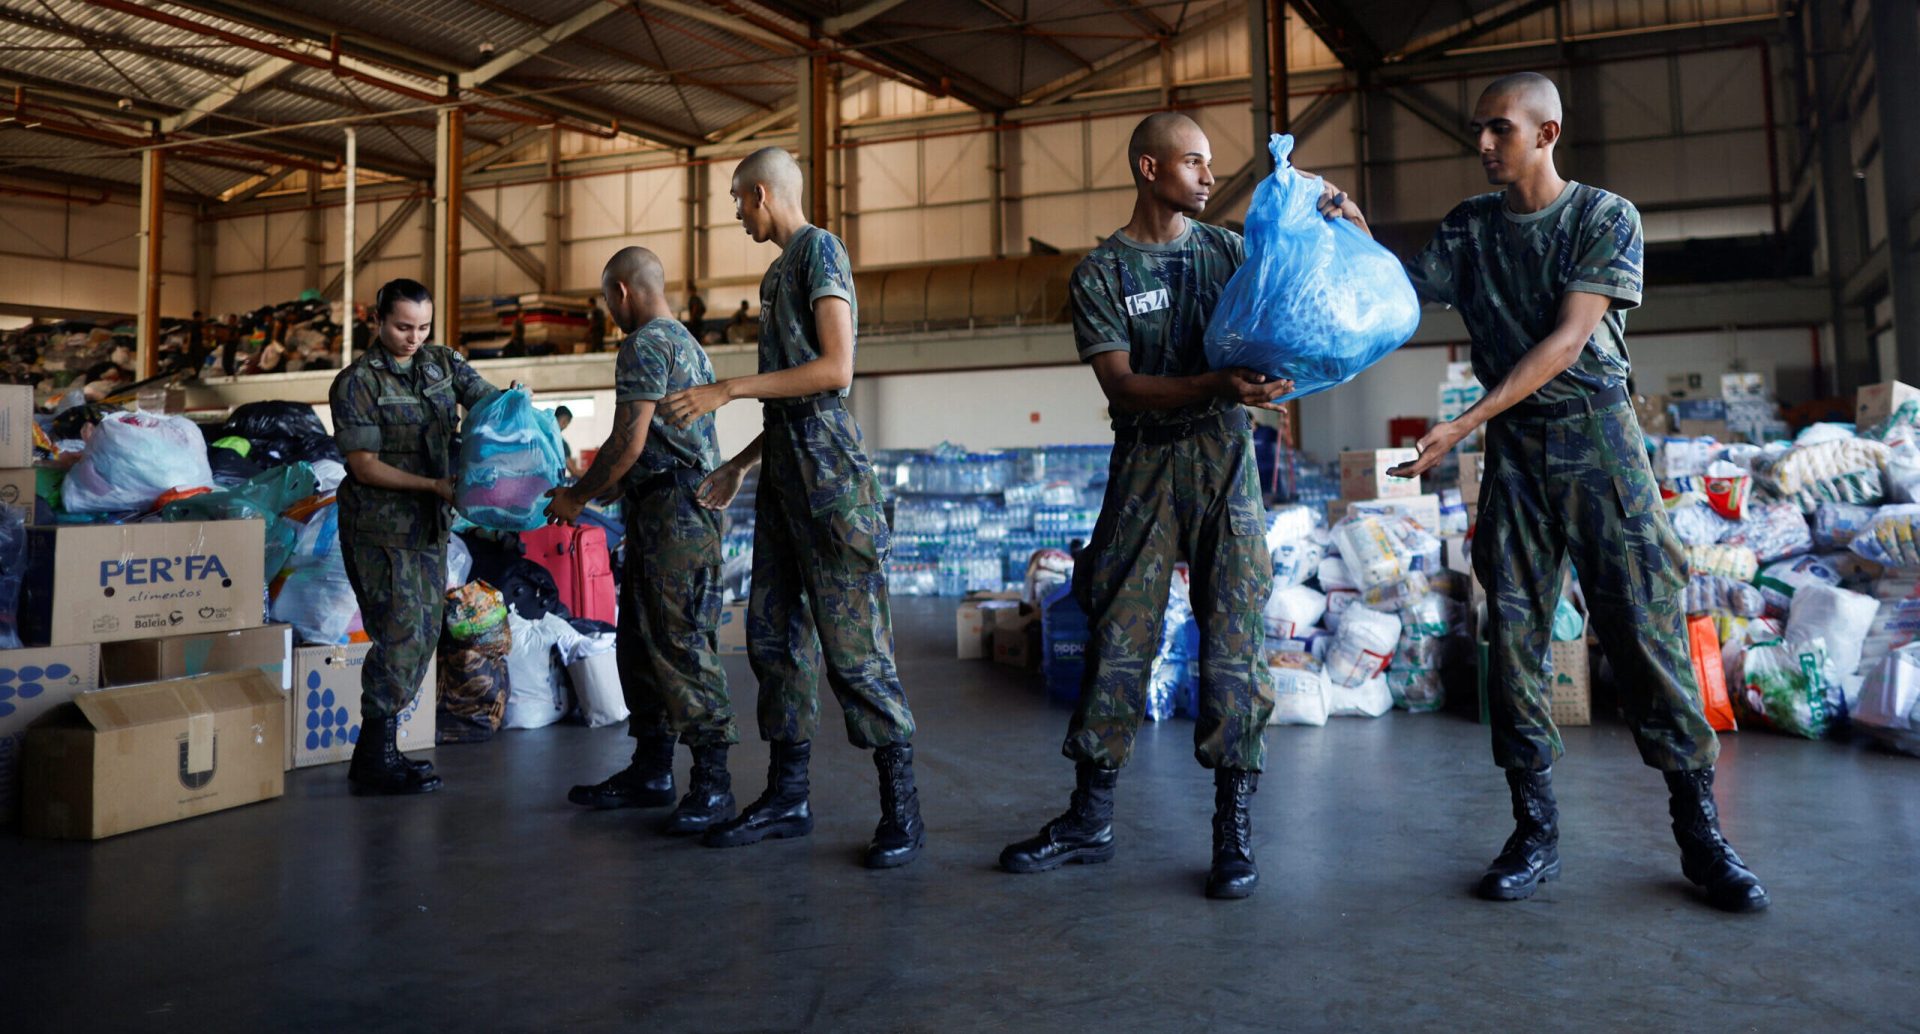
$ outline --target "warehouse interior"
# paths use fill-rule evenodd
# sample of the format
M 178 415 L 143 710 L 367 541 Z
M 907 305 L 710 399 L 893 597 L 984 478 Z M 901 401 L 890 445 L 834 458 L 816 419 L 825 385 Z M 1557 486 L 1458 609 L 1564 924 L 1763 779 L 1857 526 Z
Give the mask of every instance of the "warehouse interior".
M 413 277 L 438 300 L 432 334 L 494 386 L 526 385 L 585 464 L 616 429 L 619 336 L 599 311 L 604 263 L 630 245 L 660 256 L 670 305 L 725 380 L 761 371 L 762 277 L 783 251 L 742 232 L 731 191 L 738 162 L 767 146 L 795 156 L 808 219 L 843 240 L 857 300 L 858 357 L 846 402 L 887 496 L 893 646 L 913 711 L 928 847 L 910 868 L 862 870 L 876 777 L 829 721 L 815 750 L 811 836 L 723 853 L 657 834 L 653 812 L 580 812 L 565 788 L 623 763 L 633 743 L 551 656 L 556 715 L 458 743 L 415 728 L 447 787 L 422 799 L 349 796 L 345 709 L 336 750 L 289 743 L 257 803 L 111 835 L 32 836 L 10 770 L 59 693 L 25 706 L 52 661 L 0 657 L 0 864 L 14 874 L 1 968 L 18 1029 L 1268 1030 L 1694 1027 L 1909 1030 L 1920 957 L 1911 874 L 1920 850 L 1920 725 L 1920 551 L 1898 535 L 1920 487 L 1920 227 L 1920 4 L 1912 0 L 916 0 L 0 0 L 0 394 L 18 384 L 0 501 L 24 505 L 24 552 L 0 539 L 0 599 L 17 588 L 23 648 L 150 656 L 160 676 L 227 677 L 155 633 L 60 632 L 89 560 L 66 553 L 70 521 L 50 494 L 69 407 L 162 412 L 255 445 L 236 409 L 298 403 L 331 435 L 335 378 L 377 344 L 366 318 L 381 284 Z M 1178 110 L 1206 132 L 1215 186 L 1199 220 L 1244 233 L 1274 133 L 1294 136 L 1293 162 L 1347 192 L 1387 251 L 1411 260 L 1460 201 L 1487 191 L 1473 111 L 1489 82 L 1519 70 L 1551 77 L 1565 102 L 1560 173 L 1630 199 L 1644 230 L 1645 301 L 1625 318 L 1635 412 L 1676 528 L 1688 519 L 1688 607 L 1695 668 L 1720 686 L 1719 817 L 1774 899 L 1760 916 L 1715 913 L 1681 876 L 1659 777 L 1642 764 L 1605 651 L 1555 626 L 1554 665 L 1570 646 L 1579 705 L 1561 710 L 1562 875 L 1523 903 L 1476 901 L 1473 882 L 1511 827 L 1504 785 L 1488 754 L 1484 596 L 1464 552 L 1484 489 L 1477 438 L 1415 486 L 1384 475 L 1425 433 L 1483 397 L 1461 312 L 1427 305 L 1411 338 L 1346 383 L 1252 417 L 1274 564 L 1303 588 L 1351 521 L 1410 522 L 1435 544 L 1433 666 L 1392 702 L 1271 727 L 1253 824 L 1266 882 L 1249 902 L 1204 901 L 1212 777 L 1191 760 L 1199 660 L 1167 645 L 1117 798 L 1115 860 L 1036 876 L 997 872 L 994 857 L 1065 801 L 1075 767 L 1059 753 L 1083 669 L 1054 666 L 1054 602 L 1099 515 L 1116 413 L 1075 350 L 1074 269 L 1135 210 L 1128 137 L 1147 114 Z M 300 581 L 329 493 L 250 514 L 287 566 L 253 563 L 250 625 L 282 630 L 270 668 L 296 724 L 307 660 L 334 680 L 369 629 L 274 609 Z M 743 803 L 763 785 L 745 622 L 753 535 L 752 487 L 729 512 L 721 656 L 741 730 L 732 783 Z M 1793 660 L 1791 611 L 1808 589 L 1875 604 L 1826 643 L 1799 710 L 1782 719 L 1752 680 L 1763 649 Z M 721 457 L 749 448 L 770 417 L 746 399 L 714 415 Z M 35 578 L 54 601 L 52 640 L 31 638 Z M 1196 620 L 1182 588 L 1164 633 Z

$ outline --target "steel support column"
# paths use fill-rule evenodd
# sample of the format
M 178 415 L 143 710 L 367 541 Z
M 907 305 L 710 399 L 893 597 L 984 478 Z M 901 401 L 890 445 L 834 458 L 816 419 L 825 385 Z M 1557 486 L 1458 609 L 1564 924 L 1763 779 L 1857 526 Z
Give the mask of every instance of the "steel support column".
M 703 222 L 704 166 L 697 164 L 692 149 L 687 149 L 687 165 L 684 171 L 683 192 L 682 277 L 684 287 L 684 300 L 697 292 L 699 279 L 699 243 Z
M 315 289 L 319 287 L 324 256 L 325 234 L 322 210 L 319 203 L 321 192 L 321 174 L 316 170 L 308 170 L 305 175 L 305 186 L 307 205 L 305 216 L 303 278 L 302 289 Z
M 544 244 L 544 265 L 545 277 L 540 289 L 548 293 L 559 293 L 562 284 L 561 253 L 563 235 L 564 205 L 563 183 L 560 179 L 560 164 L 562 129 L 556 124 L 550 132 L 547 167 L 546 200 L 546 238 Z
M 1844 391 L 1878 379 L 1879 374 L 1869 339 L 1865 312 L 1846 298 L 1846 285 L 1866 259 L 1863 184 L 1855 176 L 1851 149 L 1847 73 L 1850 61 L 1842 49 L 1846 37 L 1846 15 L 1834 5 L 1810 5 L 1803 10 L 1807 31 L 1803 55 L 1813 66 L 1814 145 L 1817 152 L 1820 215 L 1833 302 L 1833 365 L 1836 390 Z
M 457 107 L 440 110 L 436 138 L 436 171 L 434 197 L 434 245 L 432 251 L 435 264 L 432 284 L 435 306 L 436 336 L 441 344 L 458 349 L 459 343 L 461 232 L 463 197 L 461 181 L 462 169 L 462 113 Z
M 141 171 L 138 242 L 138 302 L 136 324 L 136 354 L 137 376 L 144 379 L 156 375 L 161 298 L 165 192 L 164 175 L 165 156 L 163 151 L 151 149 L 141 152 Z
M 1920 49 L 1920 6 L 1912 0 L 1872 0 L 1870 37 L 1873 53 L 1885 202 L 1888 227 L 1889 291 L 1893 307 L 1897 377 L 1908 383 L 1920 382 L 1920 187 L 1913 178 L 1920 167 Z
M 1246 0 L 1250 66 L 1249 87 L 1251 103 L 1252 139 L 1257 153 L 1275 130 L 1275 114 L 1273 108 L 1274 87 L 1269 22 L 1272 13 L 1271 0 Z M 1259 162 L 1255 167 L 1264 168 Z
M 355 280 L 358 265 L 357 214 L 357 187 L 358 153 L 356 128 L 348 125 L 345 129 L 345 191 L 343 221 L 342 308 L 340 347 L 340 364 L 343 369 L 352 361 L 353 335 L 355 324 Z
M 204 314 L 211 315 L 213 308 L 213 282 L 216 262 L 215 255 L 217 227 L 214 221 L 209 218 L 208 206 L 203 203 L 199 206 L 196 214 L 194 263 L 195 285 L 195 307 Z

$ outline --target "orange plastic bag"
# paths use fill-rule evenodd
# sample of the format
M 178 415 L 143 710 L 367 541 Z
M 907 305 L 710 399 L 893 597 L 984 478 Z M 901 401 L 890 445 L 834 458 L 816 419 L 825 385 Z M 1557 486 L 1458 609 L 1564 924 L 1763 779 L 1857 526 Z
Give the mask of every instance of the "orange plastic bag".
M 1718 732 L 1736 731 L 1737 727 L 1726 685 L 1718 631 L 1713 617 L 1704 614 L 1688 618 L 1687 624 L 1691 658 L 1702 699 L 1702 709 L 1711 727 Z

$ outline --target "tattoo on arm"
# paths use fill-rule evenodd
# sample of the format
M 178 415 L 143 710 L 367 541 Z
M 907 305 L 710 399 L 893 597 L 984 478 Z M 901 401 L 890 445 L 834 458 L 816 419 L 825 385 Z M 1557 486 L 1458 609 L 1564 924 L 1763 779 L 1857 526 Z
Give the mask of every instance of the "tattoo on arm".
M 638 404 L 628 401 L 617 406 L 613 430 L 590 466 L 574 486 L 575 491 L 587 498 L 597 498 L 619 477 L 624 474 L 628 465 L 622 462 L 634 439 Z

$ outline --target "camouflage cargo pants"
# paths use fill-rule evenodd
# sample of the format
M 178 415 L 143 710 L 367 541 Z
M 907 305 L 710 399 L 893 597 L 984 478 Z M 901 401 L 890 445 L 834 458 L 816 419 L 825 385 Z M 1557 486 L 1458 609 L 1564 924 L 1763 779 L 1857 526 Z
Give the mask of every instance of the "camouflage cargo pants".
M 1473 548 L 1474 570 L 1488 594 L 1488 698 L 1495 762 L 1503 768 L 1545 770 L 1564 753 L 1550 713 L 1548 655 L 1551 623 L 1566 560 L 1571 559 L 1590 610 L 1590 621 L 1613 668 L 1627 719 L 1646 764 L 1666 771 L 1712 766 L 1719 750 L 1716 737 L 1703 717 L 1689 650 L 1683 603 L 1685 556 L 1669 525 L 1633 411 L 1623 403 L 1603 410 L 1549 420 L 1497 419 L 1488 427 L 1481 507 Z
M 915 726 L 896 668 L 885 568 L 891 540 L 876 476 L 861 447 L 857 424 L 845 410 L 830 410 L 786 422 L 768 420 L 757 495 L 752 580 L 747 619 L 749 661 L 759 682 L 758 718 L 762 739 L 794 742 L 814 739 L 818 724 L 818 684 L 823 674 L 841 707 L 851 743 L 865 749 L 911 741 Z
M 694 502 L 699 473 L 689 470 L 682 475 L 664 475 L 645 489 L 624 494 L 628 547 L 620 600 L 616 651 L 625 701 L 630 712 L 629 733 L 637 738 L 654 734 L 668 734 L 691 746 L 716 746 L 739 742 L 725 674 L 718 655 L 717 634 L 721 609 L 721 515 Z
M 1069 758 L 1115 769 L 1127 763 L 1145 708 L 1150 669 L 1161 645 L 1163 616 L 1176 562 L 1189 563 L 1192 608 L 1200 629 L 1199 716 L 1195 723 L 1195 755 L 1203 766 L 1261 770 L 1264 759 L 1263 737 L 1275 702 L 1266 656 L 1262 613 L 1273 583 L 1250 433 L 1222 429 L 1167 444 L 1116 445 L 1102 509 L 1092 540 L 1075 566 L 1074 590 L 1088 617 L 1090 632 L 1082 694 L 1063 749 Z
M 444 539 L 439 546 L 415 549 L 357 543 L 343 533 L 345 569 L 361 609 L 364 628 L 371 644 L 362 671 L 362 718 L 395 716 L 405 709 L 418 693 L 437 649 L 444 610 L 447 551 Z

